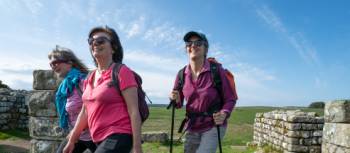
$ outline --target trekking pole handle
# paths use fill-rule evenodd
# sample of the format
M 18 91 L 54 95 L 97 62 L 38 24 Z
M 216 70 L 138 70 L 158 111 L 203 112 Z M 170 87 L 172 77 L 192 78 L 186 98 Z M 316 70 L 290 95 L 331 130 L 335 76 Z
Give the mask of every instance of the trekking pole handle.
M 167 105 L 167 109 L 170 109 L 171 106 L 175 107 L 176 101 L 175 100 L 171 100 L 170 98 L 170 102 L 168 106 Z

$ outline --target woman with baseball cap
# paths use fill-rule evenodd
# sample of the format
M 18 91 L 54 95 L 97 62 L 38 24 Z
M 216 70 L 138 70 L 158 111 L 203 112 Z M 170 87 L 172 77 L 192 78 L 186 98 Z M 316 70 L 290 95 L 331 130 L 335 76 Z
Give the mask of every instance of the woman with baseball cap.
M 183 40 L 184 40 L 189 62 L 179 73 L 176 78 L 174 88 L 170 95 L 170 99 L 176 102 L 176 107 L 181 108 L 185 99 L 186 101 L 186 117 L 184 121 L 186 134 L 185 136 L 184 153 L 215 153 L 218 145 L 219 139 L 222 139 L 225 133 L 227 125 L 227 119 L 230 115 L 236 103 L 237 98 L 229 84 L 228 80 L 225 76 L 225 71 L 221 66 L 218 66 L 220 78 L 222 82 L 222 89 L 220 89 L 221 93 L 215 88 L 211 71 L 211 63 L 207 58 L 209 44 L 207 38 L 203 33 L 191 31 L 184 36 Z M 218 136 L 219 131 L 220 133 L 219 138 Z

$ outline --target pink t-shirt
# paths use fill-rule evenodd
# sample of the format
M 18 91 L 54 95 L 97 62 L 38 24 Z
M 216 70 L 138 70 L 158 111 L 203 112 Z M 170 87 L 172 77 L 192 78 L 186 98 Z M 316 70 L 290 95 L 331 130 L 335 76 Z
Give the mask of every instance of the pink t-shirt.
M 112 70 L 115 65 L 114 63 L 110 68 L 102 73 L 100 78 L 99 78 L 95 87 L 93 86 L 93 82 L 95 75 L 96 70 L 91 73 L 90 77 L 85 80 L 85 90 L 82 97 L 88 116 L 88 125 L 90 130 L 91 136 L 94 142 L 99 142 L 104 140 L 108 136 L 115 133 L 121 133 L 132 134 L 131 123 L 129 115 L 127 110 L 127 106 L 124 99 L 120 93 L 114 86 L 109 84 L 112 82 L 111 76 Z M 119 81 L 120 90 L 124 90 L 130 87 L 138 87 L 132 72 L 128 67 L 124 65 L 120 69 L 120 71 L 118 75 Z

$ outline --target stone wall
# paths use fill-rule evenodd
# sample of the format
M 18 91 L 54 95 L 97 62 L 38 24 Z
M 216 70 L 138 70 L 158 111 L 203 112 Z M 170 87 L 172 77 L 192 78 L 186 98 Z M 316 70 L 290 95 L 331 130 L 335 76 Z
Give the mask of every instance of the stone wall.
M 25 97 L 27 93 L 27 91 L 21 90 L 12 90 L 4 88 L 0 88 L 0 130 L 19 129 L 27 129 L 28 127 L 28 108 L 25 102 Z
M 265 113 L 257 113 L 256 116 L 254 126 L 254 133 L 253 140 L 258 146 L 267 145 L 271 146 L 276 149 L 282 151 L 286 153 L 299 152 L 321 153 L 322 135 L 322 131 L 323 127 L 324 119 L 323 117 L 317 117 L 316 113 L 312 112 L 310 113 L 302 112 L 298 110 L 288 111 L 280 110 L 276 110 L 271 112 Z
M 322 152 L 325 153 L 350 153 L 350 100 L 338 100 L 328 103 L 326 103 L 325 110 L 325 123 L 323 131 L 323 137 Z
M 56 78 L 53 72 L 48 70 L 35 70 L 33 73 L 34 82 L 33 80 L 33 91 L 29 94 L 27 99 L 29 107 L 29 132 L 32 139 L 31 144 L 30 153 L 50 153 L 55 152 L 61 141 L 65 137 L 67 133 L 62 130 L 58 125 L 58 117 L 56 112 L 55 101 L 55 90 L 60 80 Z

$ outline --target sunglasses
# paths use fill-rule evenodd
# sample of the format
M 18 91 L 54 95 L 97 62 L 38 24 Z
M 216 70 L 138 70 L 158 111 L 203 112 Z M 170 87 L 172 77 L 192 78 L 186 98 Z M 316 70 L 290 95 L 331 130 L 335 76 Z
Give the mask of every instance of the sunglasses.
M 186 46 L 187 47 L 191 47 L 193 45 L 198 47 L 205 44 L 205 41 L 199 40 L 195 41 L 189 41 L 185 42 Z
M 100 45 L 103 44 L 108 41 L 110 42 L 110 41 L 107 37 L 103 37 L 93 38 L 90 37 L 88 40 L 88 44 L 91 45 L 92 45 L 94 41 L 96 45 Z
M 55 60 L 51 62 L 50 63 L 51 68 L 52 68 L 58 65 L 59 64 L 64 63 L 68 63 L 68 60 Z

